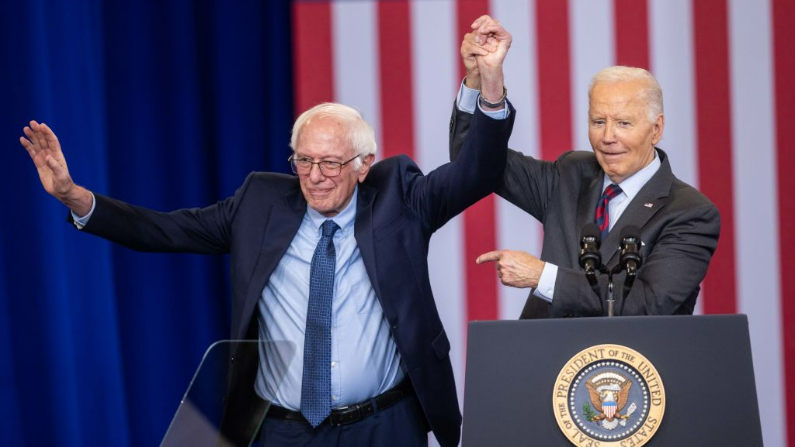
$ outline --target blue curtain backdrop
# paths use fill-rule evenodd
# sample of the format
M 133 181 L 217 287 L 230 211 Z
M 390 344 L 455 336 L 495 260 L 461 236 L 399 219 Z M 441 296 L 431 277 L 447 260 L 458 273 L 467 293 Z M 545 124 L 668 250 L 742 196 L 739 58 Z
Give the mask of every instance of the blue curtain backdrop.
M 136 204 L 162 210 L 207 205 L 232 194 L 251 170 L 286 171 L 292 111 L 289 3 L 285 0 L 190 1 L 0 0 L 0 117 L 2 216 L 0 227 L 0 431 L 3 445 L 145 446 L 158 444 L 207 345 L 229 336 L 229 292 L 227 259 L 220 257 L 136 253 L 79 232 L 66 223 L 66 209 L 42 190 L 32 161 L 17 141 L 23 126 L 32 118 L 49 124 L 60 138 L 74 180 L 90 189 Z

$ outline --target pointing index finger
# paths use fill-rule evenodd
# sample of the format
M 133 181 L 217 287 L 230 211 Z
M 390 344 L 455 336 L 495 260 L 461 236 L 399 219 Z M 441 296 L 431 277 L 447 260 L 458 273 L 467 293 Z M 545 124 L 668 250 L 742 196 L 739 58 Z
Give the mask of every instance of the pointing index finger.
M 496 250 L 498 251 L 493 251 L 482 254 L 476 259 L 476 264 L 481 264 L 485 262 L 491 262 L 500 260 L 503 250 Z

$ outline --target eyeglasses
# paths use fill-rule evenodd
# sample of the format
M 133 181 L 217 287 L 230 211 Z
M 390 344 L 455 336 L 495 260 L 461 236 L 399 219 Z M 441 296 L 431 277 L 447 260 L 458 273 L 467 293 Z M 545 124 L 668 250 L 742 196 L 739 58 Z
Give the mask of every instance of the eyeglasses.
M 318 165 L 319 168 L 322 175 L 326 177 L 334 177 L 339 176 L 343 167 L 357 158 L 361 155 L 357 155 L 350 159 L 344 162 L 327 161 L 323 160 L 316 162 L 309 158 L 295 158 L 295 153 L 289 157 L 288 161 L 290 162 L 293 173 L 297 174 L 306 175 L 310 174 L 313 165 Z

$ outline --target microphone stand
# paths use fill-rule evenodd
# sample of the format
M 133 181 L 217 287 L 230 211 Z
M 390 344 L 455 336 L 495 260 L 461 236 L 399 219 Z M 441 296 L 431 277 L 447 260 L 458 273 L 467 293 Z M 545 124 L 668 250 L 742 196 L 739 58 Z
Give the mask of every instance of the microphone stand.
M 622 297 L 627 297 L 634 283 L 636 275 L 636 271 L 632 271 L 631 273 L 629 269 L 627 271 L 627 275 L 625 279 L 623 288 L 622 293 Z M 623 314 L 624 305 L 627 300 L 622 300 L 620 314 Z
M 615 290 L 613 283 L 613 275 L 622 271 L 621 263 L 619 262 L 616 266 L 609 270 L 605 264 L 600 265 L 598 271 L 607 274 L 607 317 L 615 317 L 615 307 L 616 303 Z M 634 280 L 635 280 L 635 274 L 633 272 L 624 283 L 624 287 L 622 296 L 627 296 Z M 591 287 L 596 295 L 601 298 L 601 294 L 596 280 L 596 275 L 589 275 L 587 280 L 591 283 Z M 619 315 L 624 312 L 624 304 L 622 301 L 621 306 L 621 312 Z
M 614 307 L 615 301 L 614 294 L 614 290 L 613 275 L 611 270 L 608 274 L 608 297 L 607 301 L 608 305 L 608 317 L 614 317 Z
M 600 298 L 601 303 L 601 295 L 599 289 L 599 284 L 596 275 L 597 272 L 603 272 L 603 266 L 600 265 L 598 269 L 594 269 L 593 271 L 586 271 L 586 277 L 595 295 Z M 604 312 L 604 306 L 603 308 L 603 314 Z
M 598 252 L 599 246 L 598 228 L 593 224 L 588 224 L 583 228 L 580 255 L 580 264 L 585 270 L 586 277 L 593 291 L 600 301 L 604 315 L 604 304 L 596 275 L 597 273 L 608 274 L 607 317 L 615 317 L 615 292 L 613 276 L 623 271 L 625 263 L 627 273 L 622 291 L 622 297 L 626 298 L 629 294 L 642 261 L 639 253 L 641 244 L 640 237 L 640 231 L 637 227 L 630 225 L 622 229 L 621 234 L 620 259 L 617 265 L 612 269 L 608 269 L 606 265 L 601 263 L 601 257 Z M 625 300 L 622 301 L 619 315 L 623 314 Z
M 614 274 L 619 273 L 623 270 L 620 262 L 617 266 L 612 269 L 607 269 L 607 267 L 603 265 L 601 266 L 600 271 L 608 275 L 608 297 L 607 301 L 608 307 L 608 317 L 614 317 L 615 315 L 614 309 L 615 307 L 614 282 L 613 279 Z M 621 296 L 626 296 L 627 292 L 626 284 L 625 282 L 624 294 Z M 622 312 L 623 310 L 623 302 L 622 304 Z

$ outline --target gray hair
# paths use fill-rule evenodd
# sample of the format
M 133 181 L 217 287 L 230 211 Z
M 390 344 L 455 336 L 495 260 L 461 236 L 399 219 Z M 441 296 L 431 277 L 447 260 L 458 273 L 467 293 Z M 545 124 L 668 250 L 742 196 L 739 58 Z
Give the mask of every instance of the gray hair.
M 304 112 L 296 119 L 292 131 L 290 146 L 294 153 L 297 148 L 297 141 L 303 128 L 313 120 L 321 118 L 332 118 L 346 126 L 346 140 L 360 157 L 354 161 L 353 169 L 358 170 L 362 164 L 362 158 L 368 155 L 376 155 L 377 145 L 372 127 L 364 120 L 359 112 L 353 108 L 339 103 L 321 103 Z
M 590 98 L 595 85 L 599 83 L 619 83 L 637 81 L 643 81 L 646 85 L 644 89 L 639 93 L 639 97 L 645 104 L 649 121 L 653 124 L 660 115 L 664 114 L 663 101 L 663 96 L 661 86 L 651 73 L 644 69 L 624 66 L 613 66 L 603 69 L 594 75 L 590 83 L 588 93 Z

